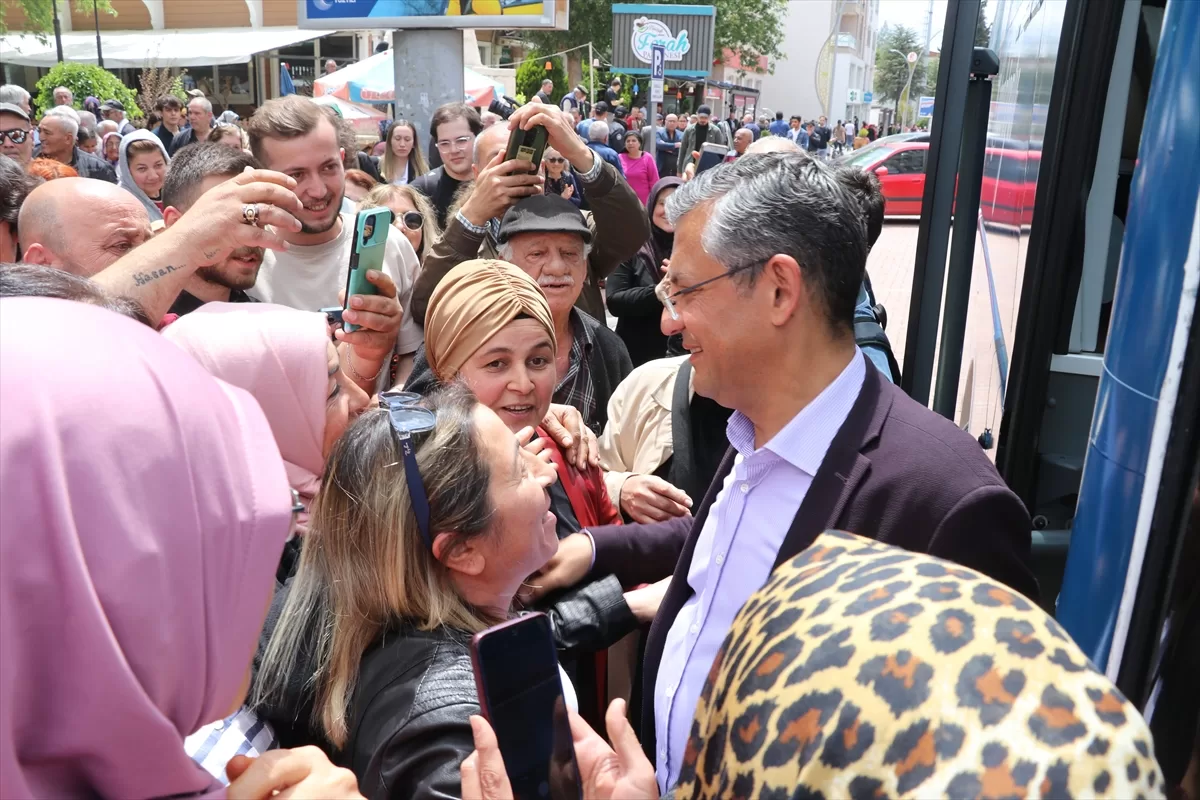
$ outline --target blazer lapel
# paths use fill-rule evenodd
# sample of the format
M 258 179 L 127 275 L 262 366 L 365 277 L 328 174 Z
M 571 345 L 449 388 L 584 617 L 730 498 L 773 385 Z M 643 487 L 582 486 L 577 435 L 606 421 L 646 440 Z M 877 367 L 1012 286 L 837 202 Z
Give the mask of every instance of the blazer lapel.
M 891 399 L 882 395 L 879 374 L 864 354 L 863 359 L 867 362 L 863 386 L 847 418 L 835 436 L 790 527 L 772 569 L 796 556 L 811 544 L 820 533 L 835 526 L 857 488 L 870 469 L 870 459 L 861 452 L 877 437 L 891 407 Z

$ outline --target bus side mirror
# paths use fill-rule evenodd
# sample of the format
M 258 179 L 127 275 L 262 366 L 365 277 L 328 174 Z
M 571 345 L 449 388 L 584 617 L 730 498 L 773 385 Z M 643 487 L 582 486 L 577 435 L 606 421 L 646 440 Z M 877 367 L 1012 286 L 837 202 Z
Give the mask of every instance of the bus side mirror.
M 874 170 L 875 174 L 880 177 L 884 177 L 888 175 L 888 170 L 885 166 L 881 166 Z

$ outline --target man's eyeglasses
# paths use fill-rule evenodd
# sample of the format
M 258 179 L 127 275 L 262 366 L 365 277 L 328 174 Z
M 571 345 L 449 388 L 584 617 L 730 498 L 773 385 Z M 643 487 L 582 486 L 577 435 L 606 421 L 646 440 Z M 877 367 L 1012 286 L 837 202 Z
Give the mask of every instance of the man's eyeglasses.
M 427 494 L 417 465 L 412 437 L 416 434 L 432 431 L 436 425 L 436 416 L 433 411 L 418 405 L 421 396 L 411 392 L 396 391 L 381 393 L 379 406 L 388 411 L 393 436 L 402 455 L 406 481 L 420 533 L 431 553 L 433 544 L 430 528 L 430 508 Z
M 655 288 L 655 295 L 667 310 L 673 320 L 679 320 L 680 316 L 676 306 L 677 299 L 697 291 L 707 285 L 751 268 L 756 264 L 746 264 L 724 272 L 712 278 L 704 280 L 690 286 L 684 287 L 672 293 L 665 277 Z
M 437 140 L 436 146 L 440 152 L 453 151 L 461 151 L 467 149 L 474 140 L 475 136 L 463 136 L 450 140 Z
M 404 227 L 414 231 L 420 230 L 423 226 L 424 220 L 423 216 L 419 212 L 413 211 L 409 211 L 398 217 L 396 221 L 402 223 Z
M 0 130 L 0 142 L 3 142 L 6 138 L 15 145 L 19 145 L 25 142 L 31 131 L 23 129 L 12 129 L 8 130 Z

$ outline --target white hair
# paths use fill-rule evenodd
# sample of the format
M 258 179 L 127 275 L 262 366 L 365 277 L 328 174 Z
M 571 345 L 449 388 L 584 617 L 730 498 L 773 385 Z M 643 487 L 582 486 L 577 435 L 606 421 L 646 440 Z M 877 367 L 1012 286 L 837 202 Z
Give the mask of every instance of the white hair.
M 80 125 L 79 115 L 74 109 L 64 106 L 58 106 L 46 112 L 44 118 L 54 117 L 59 121 L 64 130 L 70 134 L 73 138 L 77 136 Z
M 0 103 L 8 103 L 20 106 L 27 104 L 31 99 L 30 93 L 21 86 L 14 84 L 7 84 L 0 87 Z
M 507 241 L 497 246 L 497 254 L 500 259 L 520 268 L 520 266 L 515 263 L 514 259 L 515 255 L 511 241 Z M 593 245 L 590 243 L 585 243 L 583 256 L 585 261 L 590 257 Z
M 67 87 L 60 85 L 53 90 L 52 95 L 56 94 L 60 91 L 65 92 L 73 99 L 74 97 L 73 92 Z
M 194 97 L 186 104 L 190 107 L 194 103 L 199 103 L 202 108 L 211 115 L 212 111 L 212 103 L 205 97 Z
M 605 121 L 596 120 L 589 125 L 588 132 L 589 141 L 596 142 L 607 143 L 609 139 L 609 127 Z

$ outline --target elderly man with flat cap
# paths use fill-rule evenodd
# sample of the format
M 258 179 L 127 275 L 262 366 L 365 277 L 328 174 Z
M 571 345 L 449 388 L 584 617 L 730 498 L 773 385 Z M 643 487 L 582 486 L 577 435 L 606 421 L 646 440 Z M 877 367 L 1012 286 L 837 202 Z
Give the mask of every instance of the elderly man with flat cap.
M 583 244 L 578 234 L 570 237 L 583 270 L 574 287 L 579 308 L 598 320 L 606 319 L 600 284 L 622 262 L 632 257 L 649 237 L 649 220 L 636 194 L 615 169 L 596 156 L 575 133 L 570 116 L 555 108 L 533 102 L 517 110 L 506 125 L 494 125 L 477 135 L 474 152 L 474 183 L 456 213 L 451 207 L 444 235 L 425 257 L 413 293 L 410 311 L 423 326 L 428 301 L 439 281 L 457 264 L 477 258 L 491 259 L 499 256 L 501 218 L 521 200 L 543 194 L 543 181 L 524 161 L 504 159 L 511 130 L 543 125 L 548 133 L 548 149 L 555 149 L 572 167 L 590 207 L 590 216 L 582 217 L 577 210 L 571 218 L 587 229 L 591 238 Z M 548 254 L 528 247 L 529 236 L 519 235 L 512 243 L 512 257 L 506 259 L 534 275 Z
M 594 233 L 581 212 L 568 201 L 556 195 L 536 195 L 521 201 L 506 212 L 499 227 L 497 250 L 500 258 L 516 265 L 535 280 L 547 299 L 553 319 L 554 334 L 558 344 L 555 365 L 557 375 L 553 397 L 554 403 L 575 406 L 592 432 L 600 433 L 607 419 L 608 401 L 616 387 L 632 371 L 632 363 L 623 342 L 601 322 L 575 307 L 587 273 L 587 253 L 594 240 Z M 433 388 L 436 383 L 423 348 L 418 352 L 406 390 L 423 393 Z

